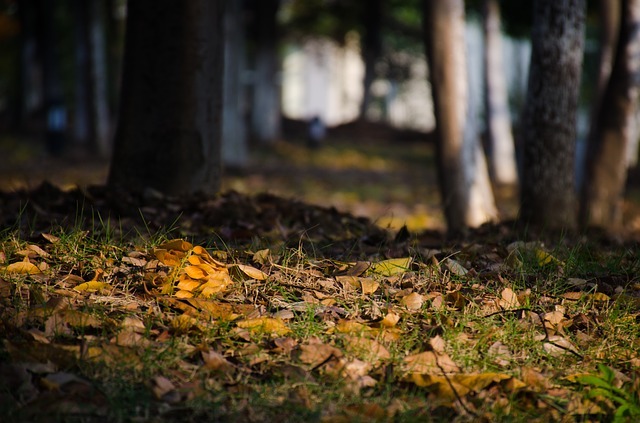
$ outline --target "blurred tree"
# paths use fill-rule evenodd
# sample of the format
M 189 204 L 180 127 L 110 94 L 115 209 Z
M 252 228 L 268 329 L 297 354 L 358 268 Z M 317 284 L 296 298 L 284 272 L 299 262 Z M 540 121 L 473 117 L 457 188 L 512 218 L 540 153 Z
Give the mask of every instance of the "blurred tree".
M 521 183 L 520 219 L 524 222 L 548 229 L 573 228 L 576 221 L 576 207 L 574 187 L 574 164 L 578 99 L 585 31 L 585 0 L 535 0 L 533 9 L 532 52 L 527 96 L 522 118 L 523 160 L 523 177 Z
M 274 143 L 281 135 L 281 106 L 279 74 L 281 61 L 278 50 L 279 34 L 277 23 L 277 15 L 280 5 L 280 0 L 254 0 L 252 4 L 253 10 L 253 29 L 254 59 L 253 100 L 251 106 L 251 126 L 253 135 L 260 143 Z
M 75 65 L 76 69 L 75 92 L 74 130 L 76 142 L 87 145 L 94 152 L 106 158 L 110 151 L 110 116 L 108 103 L 107 70 L 105 27 L 105 4 L 103 0 L 74 0 L 73 5 L 75 20 Z
M 46 120 L 46 145 L 50 154 L 58 155 L 63 152 L 66 142 L 67 120 L 67 110 L 64 97 L 63 86 L 60 74 L 58 55 L 57 33 L 54 28 L 54 13 L 57 1 L 53 0 L 36 0 L 36 4 L 38 28 L 38 45 L 41 50 L 43 81 L 43 89 Z
M 208 193 L 217 192 L 220 182 L 220 153 L 223 58 L 223 0 L 194 0 L 186 2 L 177 2 L 170 0 L 130 0 L 128 4 L 127 27 L 122 87 L 118 125 L 108 183 L 110 187 L 138 191 L 151 188 L 167 194 L 186 194 L 200 191 Z
M 248 153 L 245 114 L 245 85 L 242 74 L 246 72 L 245 10 L 243 0 L 235 0 L 227 4 L 224 20 L 225 32 L 223 114 L 222 131 L 222 156 L 223 164 L 227 167 L 238 169 L 246 167 L 248 160 Z
M 484 0 L 483 9 L 483 24 L 485 45 L 484 58 L 484 85 L 485 117 L 490 175 L 495 183 L 505 185 L 516 185 L 518 177 L 515 156 L 515 146 L 511 126 L 511 118 L 509 110 L 506 75 L 502 55 L 500 6 L 498 0 Z
M 466 72 L 464 27 L 465 23 L 464 4 L 463 0 L 424 0 L 424 22 L 425 42 L 436 122 L 435 133 L 438 153 L 438 168 L 440 189 L 448 230 L 453 233 L 464 232 L 467 227 L 475 227 L 495 219 L 497 215 L 493 193 L 491 189 L 485 158 L 482 152 L 477 135 L 465 129 L 468 115 L 468 85 Z
M 627 150 L 634 137 L 638 138 L 638 132 L 635 128 L 640 90 L 640 64 L 638 60 L 640 43 L 640 0 L 602 0 L 601 5 L 602 28 L 599 81 L 599 94 L 596 98 L 592 119 L 587 156 L 587 167 L 586 178 L 581 194 L 581 224 L 612 229 L 622 228 L 622 206 L 628 166 Z
M 363 95 L 360 108 L 360 119 L 364 118 L 370 102 L 371 94 L 371 86 L 375 77 L 375 66 L 382 52 L 382 37 L 381 30 L 383 10 L 382 11 L 383 2 L 380 0 L 362 0 L 363 14 L 362 12 L 363 20 L 362 55 L 365 67 L 365 71 L 363 81 Z

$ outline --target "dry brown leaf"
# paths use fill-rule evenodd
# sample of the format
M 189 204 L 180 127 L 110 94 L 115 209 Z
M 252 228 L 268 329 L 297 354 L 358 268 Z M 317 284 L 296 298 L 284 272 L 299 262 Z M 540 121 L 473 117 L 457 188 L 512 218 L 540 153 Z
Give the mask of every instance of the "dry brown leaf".
M 507 287 L 501 291 L 501 295 L 500 306 L 506 309 L 508 309 L 520 307 L 520 303 L 516 294 L 512 289 Z
M 242 273 L 250 278 L 258 281 L 262 281 L 268 279 L 268 275 L 260 270 L 248 265 L 240 264 L 235 264 L 230 267 L 239 269 Z
M 549 312 L 544 314 L 544 320 L 552 324 L 552 325 L 556 325 L 565 320 L 564 313 L 561 311 L 556 310 L 556 311 Z
M 384 346 L 375 340 L 356 336 L 344 336 L 344 344 L 346 351 L 359 357 L 360 359 L 371 362 L 376 362 L 390 358 L 390 353 Z
M 573 353 L 578 354 L 578 350 L 570 341 L 563 337 L 556 335 L 551 335 L 548 339 L 543 345 L 544 350 L 549 354 L 556 357 L 573 354 Z M 541 340 L 545 339 L 545 335 L 540 335 L 535 338 Z
M 415 292 L 407 295 L 401 299 L 400 303 L 408 309 L 413 311 L 418 310 L 421 308 L 424 301 L 423 296 Z
M 226 372 L 233 371 L 234 365 L 230 362 L 221 354 L 212 349 L 202 352 L 201 355 L 204 363 L 202 367 L 207 370 Z
M 506 345 L 499 341 L 495 341 L 487 350 L 488 355 L 492 356 L 492 361 L 496 364 L 502 367 L 506 367 L 510 364 L 512 357 L 511 351 Z
M 315 343 L 311 344 L 306 344 L 300 345 L 300 351 L 299 360 L 304 363 L 312 366 L 310 367 L 315 367 L 327 361 L 332 357 L 341 358 L 343 355 L 342 351 L 335 347 L 330 345 L 321 343 L 320 344 Z
M 420 353 L 405 357 L 403 367 L 407 373 L 428 374 L 455 373 L 459 372 L 460 369 L 447 354 L 438 354 L 432 351 L 427 351 Z
M 446 258 L 442 263 L 445 268 L 451 273 L 458 276 L 465 276 L 468 272 L 468 270 L 457 261 L 453 259 L 449 258 Z
M 433 349 L 436 353 L 445 353 L 446 346 L 446 342 L 445 341 L 441 336 L 437 335 L 436 335 L 429 340 L 429 344 Z

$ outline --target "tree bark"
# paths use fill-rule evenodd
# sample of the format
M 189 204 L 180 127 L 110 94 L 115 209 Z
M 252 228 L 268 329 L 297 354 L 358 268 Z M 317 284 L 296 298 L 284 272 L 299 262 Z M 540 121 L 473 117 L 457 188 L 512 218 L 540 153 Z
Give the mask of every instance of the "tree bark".
M 517 169 L 515 155 L 515 146 L 512 132 L 505 73 L 502 57 L 502 49 L 500 20 L 500 12 L 498 0 L 485 0 L 484 5 L 483 15 L 485 45 L 484 58 L 485 96 L 485 117 L 488 151 L 490 174 L 497 185 L 515 185 L 518 181 Z
M 460 0 L 423 0 L 425 41 L 436 123 L 435 134 L 437 142 L 439 183 L 446 221 L 450 233 L 464 232 L 467 227 L 475 227 L 496 218 L 497 213 L 486 166 L 477 135 L 465 137 L 465 123 L 468 117 L 468 86 L 465 61 L 464 16 L 464 2 Z
M 602 98 L 601 106 L 592 124 L 588 151 L 586 180 L 582 191 L 581 206 L 581 223 L 586 226 L 596 226 L 614 230 L 623 227 L 622 209 L 627 170 L 627 148 L 637 134 L 634 121 L 637 113 L 640 90 L 640 66 L 637 59 L 640 43 L 640 0 L 621 0 L 621 19 L 620 30 L 612 68 Z
M 213 193 L 218 192 L 220 181 L 220 153 L 223 52 L 223 0 L 197 0 L 178 2 L 168 0 L 131 0 L 128 4 L 127 28 L 119 122 L 115 138 L 114 151 L 109 178 L 109 187 L 138 191 L 151 188 L 170 195 L 198 192 Z
M 527 224 L 550 230 L 574 228 L 576 220 L 576 198 L 574 188 L 574 164 L 578 99 L 584 43 L 585 17 L 585 0 L 535 0 L 532 35 L 532 51 L 527 94 L 522 120 L 523 156 L 523 176 L 521 187 L 520 219 Z

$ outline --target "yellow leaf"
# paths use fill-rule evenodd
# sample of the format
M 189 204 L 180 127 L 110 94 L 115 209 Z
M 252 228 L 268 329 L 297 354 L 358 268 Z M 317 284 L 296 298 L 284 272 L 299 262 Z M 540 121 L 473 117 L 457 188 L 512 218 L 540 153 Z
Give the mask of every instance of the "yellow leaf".
M 37 274 L 41 272 L 39 268 L 33 264 L 29 262 L 27 257 L 24 261 L 18 262 L 8 265 L 5 269 L 8 273 L 23 274 Z
M 185 314 L 177 316 L 171 321 L 171 325 L 174 330 L 179 333 L 186 333 L 196 324 L 196 320 L 192 317 Z
M 409 256 L 405 258 L 389 259 L 371 265 L 368 271 L 370 273 L 376 274 L 387 277 L 397 274 L 405 273 L 409 268 L 411 264 L 412 260 Z
M 166 242 L 162 244 L 157 247 L 159 249 L 170 250 L 174 250 L 184 252 L 186 252 L 193 248 L 194 248 L 192 244 L 188 242 L 181 239 L 174 239 Z
M 238 327 L 250 330 L 251 332 L 264 333 L 268 333 L 280 336 L 290 333 L 291 331 L 282 320 L 266 317 L 262 317 L 258 318 L 241 320 L 237 324 Z
M 206 277 L 207 276 L 206 274 L 202 269 L 197 266 L 187 266 L 184 270 L 186 274 L 190 277 L 194 279 L 202 279 Z
M 180 282 L 178 283 L 177 287 L 179 290 L 194 291 L 203 284 L 199 281 L 194 280 L 189 278 L 181 278 Z
M 550 254 L 541 249 L 537 248 L 535 251 L 536 258 L 539 266 L 544 266 L 550 264 L 561 264 L 561 262 L 553 256 Z
M 589 294 L 588 296 L 591 300 L 596 301 L 605 302 L 610 300 L 610 298 L 609 296 L 605 294 L 600 292 L 597 292 L 593 294 Z
M 108 283 L 104 282 L 94 281 L 90 281 L 88 282 L 82 283 L 76 286 L 74 290 L 82 292 L 96 292 L 102 290 L 111 289 L 111 287 Z
M 387 313 L 387 314 L 380 323 L 382 327 L 383 326 L 389 328 L 393 327 L 397 324 L 400 319 L 399 315 L 391 311 Z
M 194 295 L 191 291 L 185 290 L 180 290 L 175 293 L 176 298 L 192 298 Z
M 184 253 L 181 252 L 171 251 L 160 249 L 155 249 L 154 253 L 157 259 L 162 263 L 167 266 L 179 266 L 181 263 L 184 256 Z

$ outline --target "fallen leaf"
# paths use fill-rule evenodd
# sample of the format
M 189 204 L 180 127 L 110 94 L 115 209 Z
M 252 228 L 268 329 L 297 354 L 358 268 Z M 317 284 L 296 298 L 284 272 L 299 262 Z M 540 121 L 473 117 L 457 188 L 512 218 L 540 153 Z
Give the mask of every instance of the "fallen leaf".
M 8 273 L 19 274 L 37 274 L 41 273 L 40 269 L 29 261 L 28 257 L 24 257 L 26 258 L 22 261 L 13 263 L 5 267 L 5 269 Z
M 229 267 L 231 268 L 235 268 L 239 269 L 242 273 L 250 278 L 258 281 L 262 281 L 268 279 L 268 275 L 260 270 L 248 265 L 240 264 L 235 264 Z
M 424 301 L 423 296 L 415 292 L 405 296 L 401 299 L 400 303 L 408 309 L 413 311 L 418 310 L 421 308 Z
M 96 281 L 91 281 L 82 283 L 73 288 L 75 290 L 81 292 L 86 292 L 93 293 L 98 291 L 111 289 L 111 285 L 109 283 Z
M 267 333 L 280 336 L 290 333 L 291 331 L 282 320 L 266 317 L 259 317 L 261 318 L 247 319 L 236 322 L 238 327 L 250 330 L 251 332 L 262 333 Z
M 411 256 L 410 257 L 402 258 L 384 260 L 377 263 L 372 263 L 368 270 L 368 273 L 375 274 L 386 277 L 407 272 L 409 270 L 412 260 Z
M 501 295 L 500 306 L 506 309 L 516 308 L 520 306 L 518 298 L 516 294 L 512 289 L 507 287 L 501 291 Z
M 432 351 L 427 351 L 420 353 L 405 357 L 403 367 L 407 373 L 428 374 L 456 373 L 460 371 L 460 369 L 447 354 L 438 354 Z
M 380 284 L 376 281 L 370 278 L 360 278 L 359 280 L 361 287 L 362 292 L 364 295 L 373 294 L 379 288 Z

